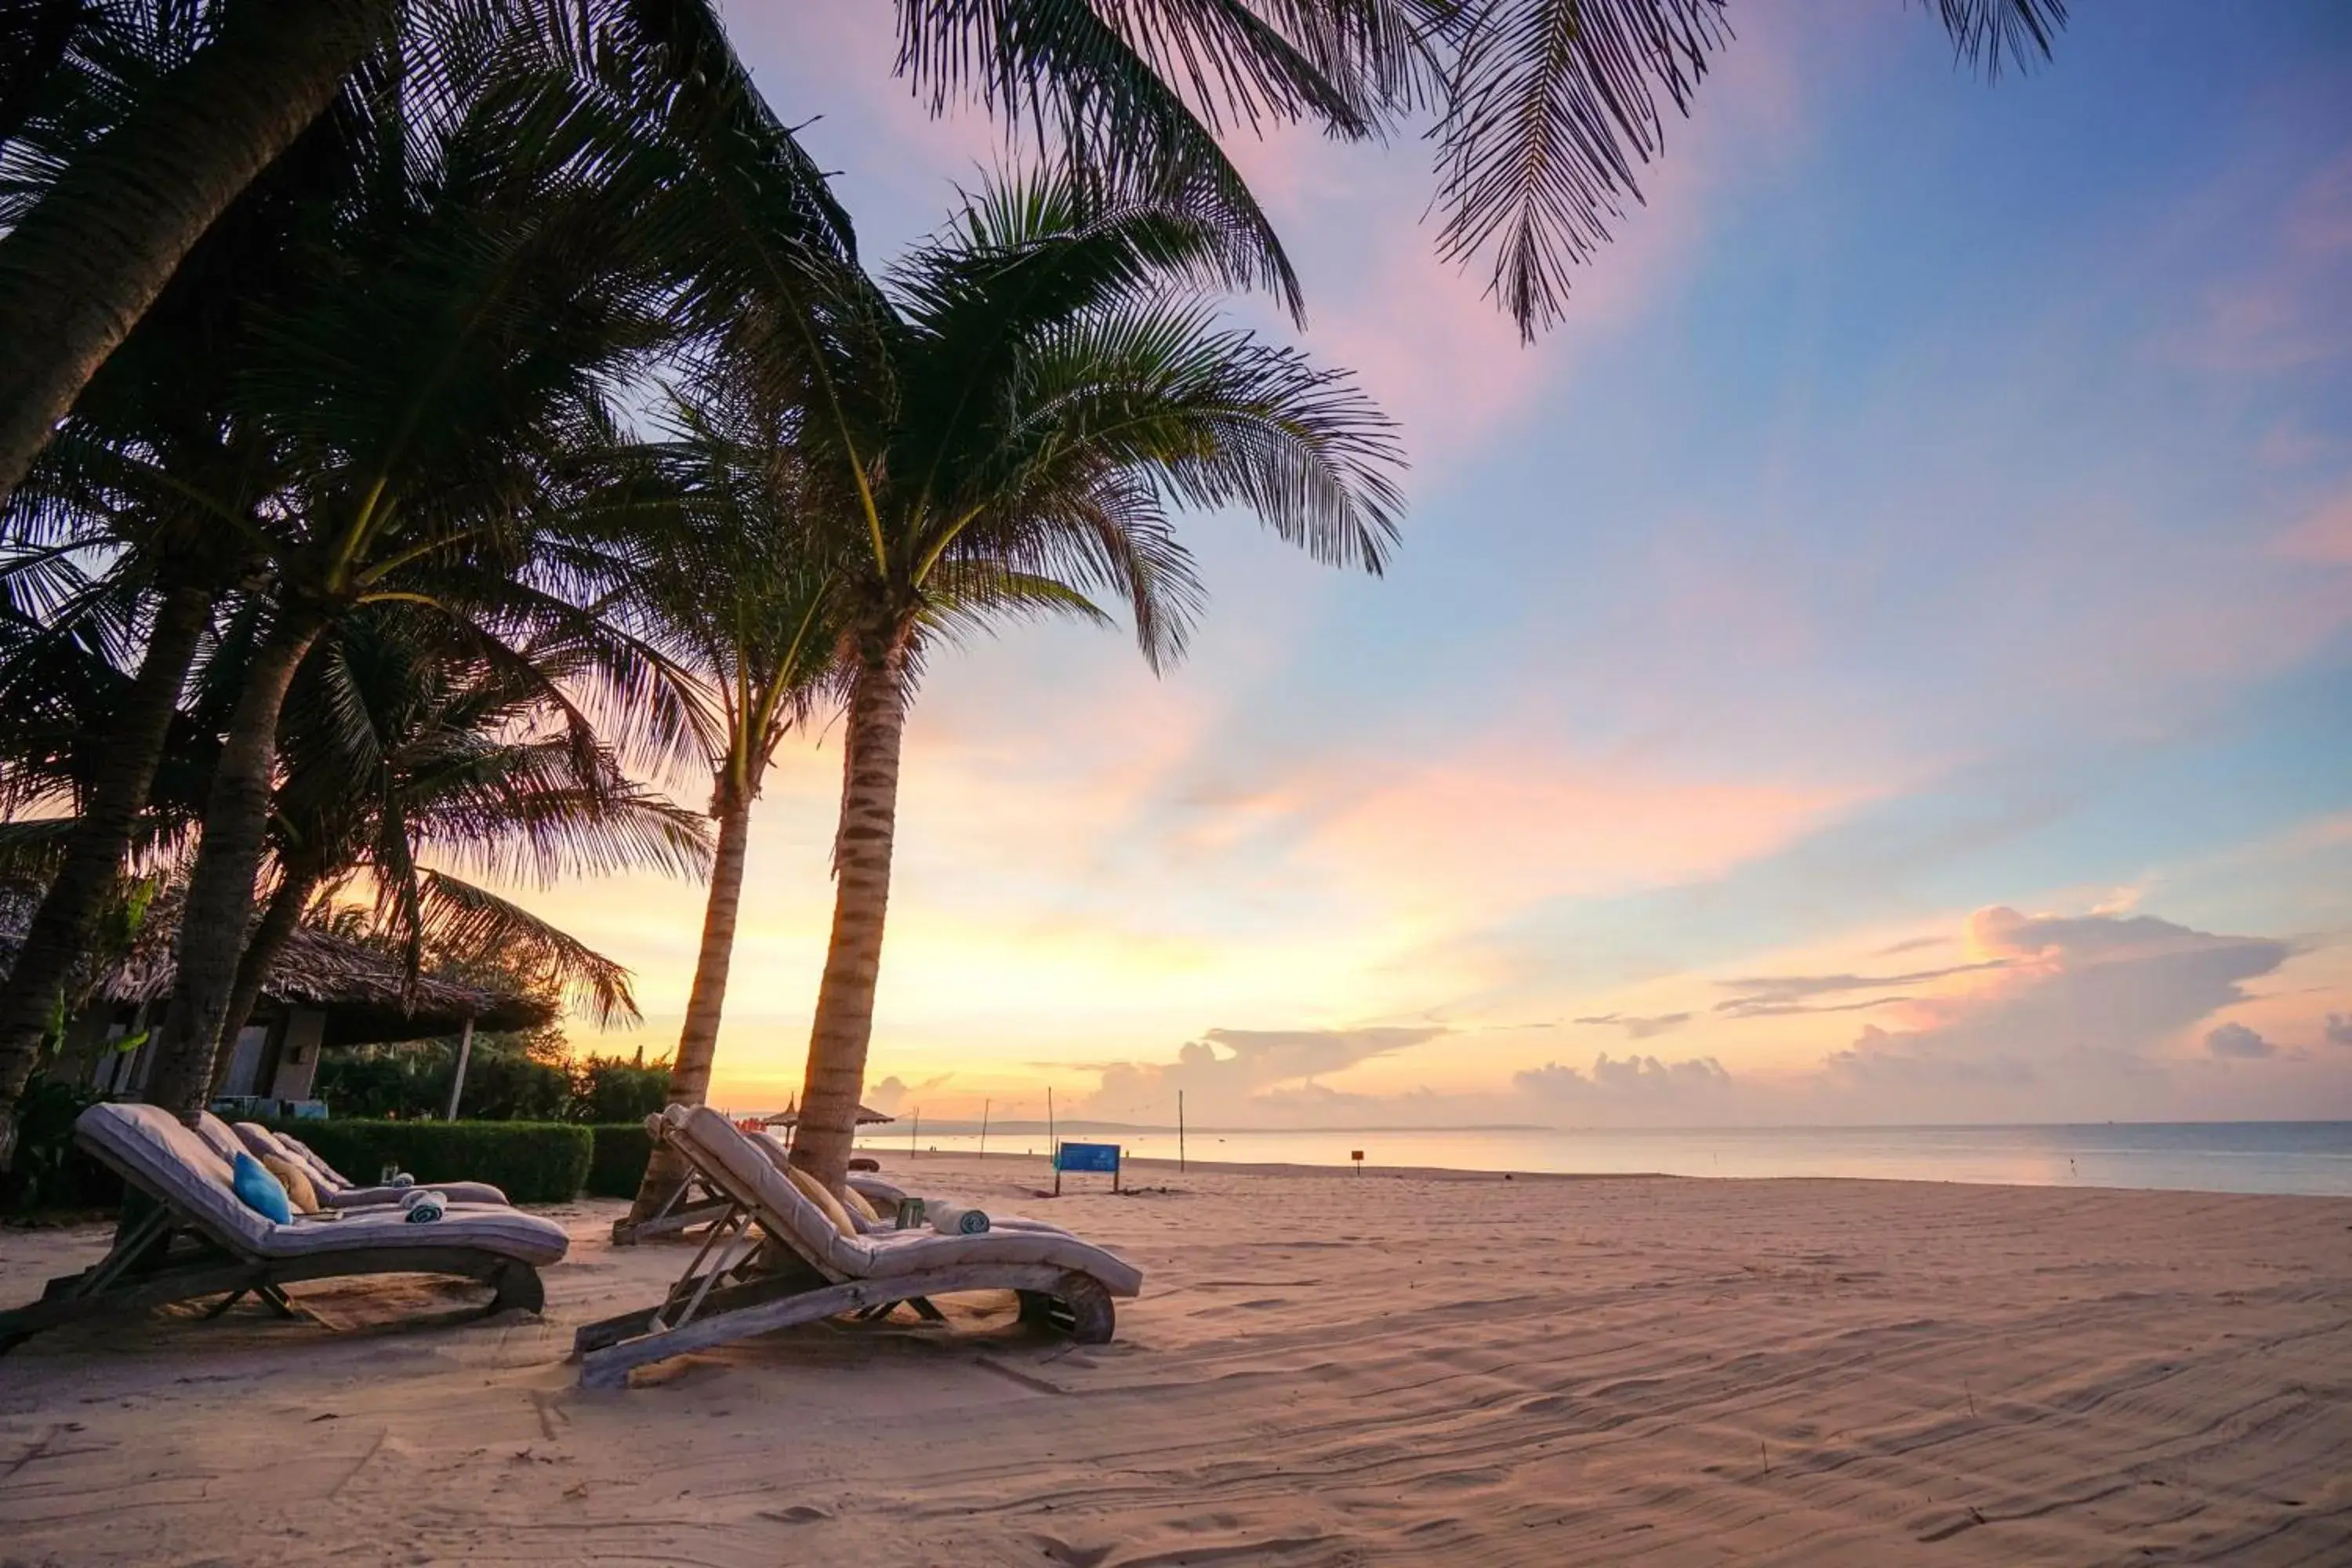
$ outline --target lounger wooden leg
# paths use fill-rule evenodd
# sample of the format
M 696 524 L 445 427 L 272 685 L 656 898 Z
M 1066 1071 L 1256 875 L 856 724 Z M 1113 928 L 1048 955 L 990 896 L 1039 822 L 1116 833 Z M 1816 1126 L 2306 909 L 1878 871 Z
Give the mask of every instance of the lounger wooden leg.
M 918 1296 L 908 1299 L 906 1303 L 924 1321 L 940 1323 L 947 1321 L 945 1315 L 927 1298 Z
M 1020 1320 L 1024 1323 L 1065 1332 L 1080 1343 L 1107 1343 L 1115 1333 L 1115 1307 L 1108 1291 L 1091 1276 L 1073 1272 L 1064 1275 L 1052 1292 L 1024 1290 L 1020 1292 Z
M 539 1272 L 531 1265 L 509 1258 L 502 1262 L 490 1278 L 494 1294 L 485 1315 L 517 1309 L 537 1314 L 544 1310 L 544 1286 Z
M 240 1288 L 225 1295 L 216 1302 L 201 1314 L 200 1321 L 212 1321 L 223 1315 L 238 1301 L 250 1292 L 248 1288 Z
M 254 1287 L 254 1294 L 270 1307 L 278 1317 L 289 1320 L 297 1319 L 302 1315 L 279 1287 L 266 1282 Z

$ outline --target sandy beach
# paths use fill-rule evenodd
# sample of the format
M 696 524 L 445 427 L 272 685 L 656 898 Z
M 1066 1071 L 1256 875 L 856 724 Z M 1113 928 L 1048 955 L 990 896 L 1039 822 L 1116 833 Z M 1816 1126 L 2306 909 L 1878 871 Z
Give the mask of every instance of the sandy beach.
M 687 1256 L 678 1247 L 609 1247 L 610 1203 L 551 1210 L 576 1237 L 571 1259 L 549 1270 L 545 1321 L 419 1322 L 461 1303 L 423 1280 L 298 1287 L 322 1323 L 160 1318 L 44 1335 L 0 1363 L 0 1560 L 9 1564 L 173 1563 L 2347 1563 L 2352 1542 L 2352 1200 L 1853 1182 L 1549 1179 L 1242 1167 L 1138 1168 L 1135 1192 L 1038 1198 L 1042 1162 L 898 1157 L 885 1165 L 911 1186 L 1045 1215 L 1121 1250 L 1148 1272 L 1108 1347 L 1030 1337 L 984 1297 L 952 1305 L 953 1332 L 906 1324 L 806 1330 L 645 1372 L 626 1393 L 582 1394 L 564 1358 L 573 1323 L 651 1298 Z M 0 1231 L 0 1296 L 13 1302 L 103 1251 L 103 1229 Z

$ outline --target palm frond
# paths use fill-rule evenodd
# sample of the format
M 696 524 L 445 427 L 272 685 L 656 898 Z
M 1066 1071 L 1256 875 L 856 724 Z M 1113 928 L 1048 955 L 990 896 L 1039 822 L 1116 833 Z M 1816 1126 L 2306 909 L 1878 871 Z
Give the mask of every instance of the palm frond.
M 520 967 L 536 969 L 562 986 L 572 1006 L 590 1016 L 601 1026 L 642 1022 L 627 969 L 520 907 L 460 878 L 427 868 L 419 874 L 416 918 L 425 942 L 439 951 L 499 953 Z

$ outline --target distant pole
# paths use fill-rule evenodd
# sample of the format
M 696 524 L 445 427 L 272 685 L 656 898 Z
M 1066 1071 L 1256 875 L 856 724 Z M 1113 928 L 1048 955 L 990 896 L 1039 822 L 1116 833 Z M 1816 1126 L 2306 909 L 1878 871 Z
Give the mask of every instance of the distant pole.
M 1048 1137 L 1049 1152 L 1055 1145 L 1055 1104 L 1053 1089 L 1049 1085 L 1047 1089 L 1048 1114 Z
M 978 1158 L 985 1159 L 985 1144 L 988 1129 L 990 1110 L 992 1102 L 984 1099 L 983 1105 L 983 1116 L 980 1134 Z
M 919 1131 L 919 1107 L 912 1114 L 909 1137 L 909 1151 L 910 1160 L 916 1154 Z
M 467 1071 L 476 1020 L 469 1015 L 463 1023 L 455 1074 L 447 1106 L 446 1120 L 453 1121 L 457 1120 L 461 1097 Z
M 1184 1172 L 1186 1163 L 1185 1157 L 1185 1131 L 1184 1092 L 1180 1089 L 1178 1096 L 1179 1138 L 1180 1160 L 1180 1173 Z

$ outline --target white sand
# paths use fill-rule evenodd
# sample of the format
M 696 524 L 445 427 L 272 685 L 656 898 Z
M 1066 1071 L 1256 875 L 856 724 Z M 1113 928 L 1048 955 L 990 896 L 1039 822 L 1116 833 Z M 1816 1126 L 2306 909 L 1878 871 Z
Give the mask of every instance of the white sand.
M 614 1252 L 600 1238 L 615 1204 L 557 1211 L 579 1237 L 572 1259 L 548 1271 L 548 1321 L 425 1327 L 396 1314 L 457 1300 L 424 1281 L 301 1287 L 340 1331 L 236 1312 L 215 1323 L 162 1318 L 42 1336 L 0 1363 L 0 1563 L 2352 1563 L 2352 1201 L 1838 1182 L 1482 1179 L 1196 1168 L 1139 1174 L 1160 1192 L 1017 1202 L 1121 1248 L 1149 1273 L 1110 1347 L 1028 1338 L 982 1300 L 940 1329 L 816 1327 L 644 1373 L 627 1393 L 582 1394 L 564 1359 L 572 1324 L 649 1299 L 687 1254 L 672 1245 Z M 104 1232 L 0 1232 L 0 1297 L 12 1304 L 104 1250 Z M 1032 1161 L 889 1160 L 910 1185 L 1006 1207 L 1043 1173 Z

